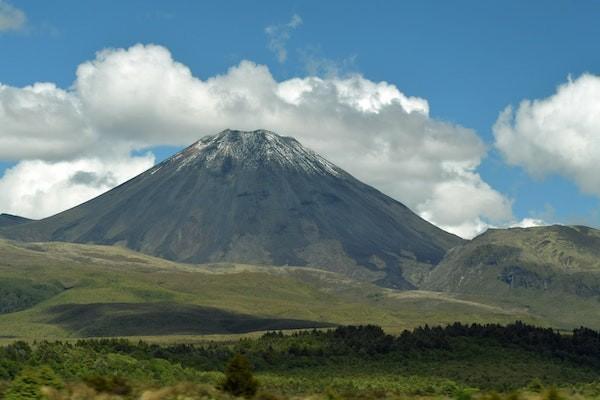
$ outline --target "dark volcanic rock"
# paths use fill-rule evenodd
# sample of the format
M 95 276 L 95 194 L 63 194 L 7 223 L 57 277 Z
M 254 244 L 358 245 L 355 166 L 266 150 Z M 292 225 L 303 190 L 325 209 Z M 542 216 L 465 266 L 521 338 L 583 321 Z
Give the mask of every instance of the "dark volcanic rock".
M 279 136 L 267 131 L 244 132 L 227 130 L 217 135 L 204 138 L 144 173 L 102 195 L 79 206 L 38 222 L 2 230 L 5 236 L 19 240 L 58 241 L 123 245 L 146 253 L 174 260 L 193 263 L 218 262 L 234 262 L 278 265 L 315 266 L 375 281 L 386 286 L 406 288 L 412 287 L 403 274 L 402 265 L 436 264 L 448 249 L 462 242 L 460 238 L 445 232 L 420 218 L 403 205 L 360 181 L 303 146 L 293 138 Z

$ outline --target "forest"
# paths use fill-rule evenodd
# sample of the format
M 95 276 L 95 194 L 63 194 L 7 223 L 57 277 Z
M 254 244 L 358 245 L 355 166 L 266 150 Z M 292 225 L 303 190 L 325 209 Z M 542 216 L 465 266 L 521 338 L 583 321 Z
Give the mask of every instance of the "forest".
M 309 330 L 286 333 L 280 331 L 268 332 L 258 338 L 220 341 L 208 341 L 196 344 L 164 344 L 122 339 L 91 339 L 71 341 L 15 342 L 0 348 L 0 391 L 6 400 L 27 399 L 198 399 L 243 397 L 265 399 L 306 398 L 455 398 L 459 399 L 484 398 L 595 398 L 600 394 L 600 332 L 585 328 L 566 333 L 517 322 L 509 325 L 456 323 L 448 326 L 422 327 L 395 336 L 387 334 L 378 326 L 343 326 L 333 329 Z

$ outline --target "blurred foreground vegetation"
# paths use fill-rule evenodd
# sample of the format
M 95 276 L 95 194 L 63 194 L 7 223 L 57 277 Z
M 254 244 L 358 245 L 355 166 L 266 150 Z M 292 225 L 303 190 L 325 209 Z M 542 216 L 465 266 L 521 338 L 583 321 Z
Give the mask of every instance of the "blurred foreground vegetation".
M 116 339 L 82 340 L 75 342 L 16 342 L 0 349 L 0 392 L 3 399 L 139 399 L 148 400 L 177 399 L 229 399 L 237 395 L 262 399 L 311 398 L 317 399 L 436 398 L 479 399 L 520 399 L 600 398 L 600 333 L 583 327 L 567 335 L 517 322 L 508 326 L 455 324 L 445 327 L 421 327 L 392 337 L 376 326 L 341 327 L 326 331 L 313 330 L 286 335 L 280 332 L 270 332 L 257 339 L 196 344 L 160 345 Z

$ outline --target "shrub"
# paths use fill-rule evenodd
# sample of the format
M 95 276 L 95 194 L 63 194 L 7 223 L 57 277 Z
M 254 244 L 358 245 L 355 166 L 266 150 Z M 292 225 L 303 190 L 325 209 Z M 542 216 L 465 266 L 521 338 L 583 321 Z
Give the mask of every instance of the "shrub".
M 107 378 L 102 376 L 93 376 L 84 378 L 84 382 L 93 389 L 98 392 L 119 395 L 127 395 L 132 392 L 132 388 L 130 384 L 123 378 L 116 376 L 112 376 Z
M 455 395 L 454 399 L 455 398 L 457 400 L 471 400 L 472 398 L 472 394 L 470 391 L 464 390 L 459 390 Z
M 63 388 L 63 383 L 51 368 L 47 366 L 40 366 L 35 368 L 28 368 L 22 371 L 14 380 L 9 387 L 5 395 L 5 400 L 35 400 L 44 399 L 41 389 L 43 387 L 50 387 L 58 389 Z
M 272 393 L 266 392 L 260 392 L 256 395 L 255 399 L 258 400 L 282 400 L 282 397 L 279 396 Z
M 238 353 L 229 362 L 225 370 L 225 378 L 221 385 L 221 389 L 236 396 L 242 396 L 248 398 L 252 397 L 256 394 L 258 387 L 258 381 L 254 378 L 251 363 L 244 355 Z
M 549 388 L 548 388 L 544 394 L 543 399 L 546 400 L 561 400 L 563 399 L 556 388 L 553 386 Z
M 540 392 L 545 387 L 539 378 L 534 378 L 534 379 L 530 381 L 531 382 L 527 385 L 527 389 L 533 392 Z
M 506 400 L 521 400 L 522 398 L 522 397 L 519 391 L 512 391 L 506 396 Z

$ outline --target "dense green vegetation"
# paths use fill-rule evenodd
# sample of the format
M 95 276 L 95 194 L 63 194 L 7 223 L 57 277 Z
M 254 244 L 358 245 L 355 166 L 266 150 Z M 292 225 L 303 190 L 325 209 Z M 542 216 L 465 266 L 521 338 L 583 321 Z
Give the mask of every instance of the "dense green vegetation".
M 61 292 L 64 288 L 58 282 L 50 283 L 35 282 L 29 279 L 11 278 L 0 279 L 0 314 L 23 310 L 31 307 L 43 301 L 48 299 Z
M 392 337 L 376 326 L 341 327 L 325 331 L 314 330 L 285 335 L 280 332 L 267 333 L 257 339 L 243 339 L 238 341 L 164 345 L 118 339 L 81 340 L 72 342 L 13 343 L 0 349 L 0 369 L 1 389 L 7 399 L 41 399 L 41 386 L 49 398 L 89 398 L 102 393 L 116 399 L 228 398 L 227 392 L 251 397 L 258 385 L 258 397 L 262 399 L 316 394 L 331 398 L 393 398 L 399 396 L 446 397 L 465 398 L 491 396 L 493 392 L 531 397 L 538 393 L 560 396 L 597 397 L 600 393 L 600 332 L 582 328 L 564 336 L 550 329 L 538 328 L 521 323 L 507 325 L 463 325 L 458 323 L 444 327 L 423 327 Z M 551 393 L 543 389 L 553 385 L 559 387 Z

